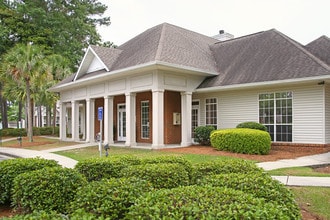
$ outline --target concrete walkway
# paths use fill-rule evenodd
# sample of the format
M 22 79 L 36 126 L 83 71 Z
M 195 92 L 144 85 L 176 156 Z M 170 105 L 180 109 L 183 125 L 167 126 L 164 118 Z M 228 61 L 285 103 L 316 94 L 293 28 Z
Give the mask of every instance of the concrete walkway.
M 0 154 L 15 157 L 28 158 L 39 157 L 47 159 L 54 160 L 64 167 L 73 168 L 77 163 L 77 161 L 70 158 L 55 154 L 53 152 L 63 151 L 68 150 L 77 149 L 85 147 L 95 146 L 97 144 L 83 143 L 75 145 L 57 148 L 50 149 L 41 151 L 13 148 L 0 147 Z M 267 171 L 280 168 L 293 167 L 310 166 L 315 165 L 330 164 L 330 152 L 322 154 L 302 157 L 294 159 L 281 160 L 272 162 L 266 162 L 258 163 L 257 165 Z M 287 176 L 273 176 L 273 178 L 288 186 L 317 186 L 330 187 L 330 177 L 309 177 Z

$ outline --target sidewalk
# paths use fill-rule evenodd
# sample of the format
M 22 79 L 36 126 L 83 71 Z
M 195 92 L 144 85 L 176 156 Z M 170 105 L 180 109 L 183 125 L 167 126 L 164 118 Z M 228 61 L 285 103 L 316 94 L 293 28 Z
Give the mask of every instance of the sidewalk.
M 77 161 L 60 155 L 54 154 L 53 152 L 75 149 L 92 146 L 96 144 L 86 143 L 76 145 L 50 149 L 41 151 L 30 150 L 24 149 L 10 148 L 0 147 L 0 154 L 15 157 L 29 158 L 38 157 L 58 161 L 58 163 L 64 167 L 73 168 L 77 163 Z M 280 161 L 258 163 L 257 165 L 267 171 L 280 168 L 293 167 L 308 166 L 315 165 L 330 164 L 330 152 L 322 154 L 302 157 L 294 159 L 278 160 Z M 288 186 L 315 186 L 330 187 L 330 177 L 309 177 L 287 176 L 273 176 L 273 178 Z

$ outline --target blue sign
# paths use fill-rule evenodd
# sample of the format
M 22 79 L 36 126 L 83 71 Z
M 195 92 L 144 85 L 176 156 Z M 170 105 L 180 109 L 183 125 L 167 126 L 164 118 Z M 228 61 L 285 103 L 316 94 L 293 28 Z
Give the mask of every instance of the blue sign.
M 103 120 L 103 107 L 98 107 L 98 119 L 99 121 Z

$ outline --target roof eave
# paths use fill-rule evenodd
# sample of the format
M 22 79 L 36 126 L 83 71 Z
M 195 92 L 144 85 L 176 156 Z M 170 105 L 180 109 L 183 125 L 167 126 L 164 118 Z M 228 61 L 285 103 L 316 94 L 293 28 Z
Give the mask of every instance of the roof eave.
M 119 73 L 123 77 L 130 74 L 138 72 L 156 70 L 164 70 L 180 72 L 187 73 L 192 75 L 207 76 L 214 76 L 218 74 L 217 72 L 208 71 L 192 67 L 184 66 L 165 62 L 159 61 L 154 61 L 146 63 L 113 71 L 109 72 L 107 71 L 104 73 L 91 77 L 85 79 L 81 79 L 57 86 L 58 87 L 53 87 L 48 91 L 54 92 L 58 92 L 75 88 L 88 85 L 92 83 L 102 82 L 107 78 L 118 77 Z
M 273 86 L 281 85 L 281 86 L 298 84 L 305 83 L 315 82 L 321 84 L 319 85 L 324 84 L 325 80 L 326 81 L 330 83 L 330 75 L 323 75 L 325 76 L 309 77 L 295 79 L 291 79 L 281 80 L 262 82 L 250 83 L 248 83 L 231 85 L 219 86 L 204 88 L 196 89 L 195 92 L 198 93 L 203 93 L 212 92 L 223 91 L 236 90 L 254 88 L 259 88 Z

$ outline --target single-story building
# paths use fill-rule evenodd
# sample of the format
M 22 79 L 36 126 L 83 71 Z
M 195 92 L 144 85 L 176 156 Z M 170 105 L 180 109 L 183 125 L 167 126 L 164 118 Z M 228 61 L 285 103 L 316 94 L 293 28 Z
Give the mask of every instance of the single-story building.
M 104 143 L 121 143 L 126 146 L 137 146 L 141 145 L 156 149 L 177 146 L 188 146 L 192 144 L 195 126 L 210 125 L 218 129 L 233 128 L 239 123 L 247 121 L 259 122 L 267 126 L 273 142 L 326 145 L 330 143 L 330 41 L 328 37 L 323 36 L 304 46 L 278 31 L 274 29 L 223 41 L 194 32 L 168 23 L 163 23 L 147 30 L 116 48 L 108 48 L 97 46 L 89 46 L 77 72 L 53 87 L 51 91 L 60 93 L 60 140 L 68 140 L 94 142 L 97 134 L 102 130 Z

